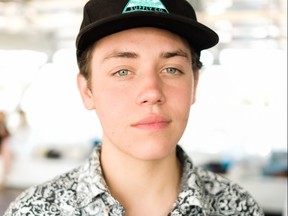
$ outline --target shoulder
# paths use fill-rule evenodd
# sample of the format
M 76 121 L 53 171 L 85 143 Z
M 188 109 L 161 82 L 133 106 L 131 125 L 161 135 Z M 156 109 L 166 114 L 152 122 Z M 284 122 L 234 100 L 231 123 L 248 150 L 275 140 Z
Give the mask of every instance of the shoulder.
M 189 203 L 198 206 L 208 215 L 251 216 L 265 216 L 262 210 L 254 199 L 249 193 L 249 192 L 239 185 L 233 182 L 224 176 L 212 172 L 204 169 L 201 167 L 194 166 L 191 158 L 179 147 L 177 148 L 178 157 L 181 161 L 183 165 L 182 181 L 180 197 L 182 201 L 179 203 Z
M 77 198 L 76 190 L 78 182 L 79 168 L 76 168 L 64 174 L 60 175 L 49 181 L 43 184 L 31 187 L 25 191 L 16 198 L 14 202 L 12 202 L 4 215 L 6 216 L 11 215 L 15 216 L 20 215 L 64 215 L 63 210 L 67 209 L 67 210 L 75 207 Z
M 102 193 L 106 188 L 101 174 L 101 169 L 99 159 L 99 148 L 95 148 L 90 157 L 80 166 L 68 172 L 58 176 L 47 182 L 30 188 L 25 191 L 16 198 L 10 205 L 3 216 L 41 215 L 57 216 L 60 215 L 74 216 L 81 215 L 81 208 L 91 201 L 98 193 Z
M 201 182 L 205 189 L 206 193 L 213 195 L 225 193 L 225 192 L 232 193 L 233 191 L 239 195 L 243 194 L 247 194 L 248 196 L 248 192 L 243 188 L 239 185 L 233 182 L 224 176 L 210 171 L 204 169 L 200 167 L 194 167 L 194 169 Z
M 208 204 L 210 211 L 221 213 L 221 215 L 254 215 L 260 216 L 264 215 L 262 210 L 254 199 L 249 193 L 248 191 L 239 185 L 231 181 L 225 177 L 198 167 L 195 167 L 195 170 L 198 175 L 204 191 L 204 199 L 208 201 Z

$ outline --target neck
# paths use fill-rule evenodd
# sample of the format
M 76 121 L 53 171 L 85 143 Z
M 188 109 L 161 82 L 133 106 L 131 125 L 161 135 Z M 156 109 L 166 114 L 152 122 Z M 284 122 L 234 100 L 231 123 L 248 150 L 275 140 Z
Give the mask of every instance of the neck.
M 169 212 L 173 204 L 177 197 L 181 178 L 181 166 L 176 155 L 176 147 L 170 154 L 163 158 L 155 160 L 141 160 L 133 157 L 129 157 L 117 149 L 103 143 L 101 154 L 101 162 L 104 176 L 110 191 L 115 198 L 125 207 L 127 214 L 135 208 L 137 208 L 137 215 L 139 215 L 139 203 L 143 203 L 143 208 L 154 209 L 159 209 L 159 205 L 163 206 L 163 203 L 166 203 L 168 212 L 165 212 L 165 214 Z M 152 205 L 157 205 L 156 207 Z

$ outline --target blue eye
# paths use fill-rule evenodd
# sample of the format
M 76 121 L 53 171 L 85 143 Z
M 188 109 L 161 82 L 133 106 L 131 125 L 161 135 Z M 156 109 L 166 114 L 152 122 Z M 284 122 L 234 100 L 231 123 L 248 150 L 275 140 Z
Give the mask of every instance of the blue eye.
M 179 72 L 179 70 L 175 68 L 171 67 L 167 68 L 166 67 L 166 72 L 170 74 L 180 73 Z
M 119 76 L 126 76 L 130 73 L 128 72 L 130 71 L 123 69 L 118 71 L 115 73 Z

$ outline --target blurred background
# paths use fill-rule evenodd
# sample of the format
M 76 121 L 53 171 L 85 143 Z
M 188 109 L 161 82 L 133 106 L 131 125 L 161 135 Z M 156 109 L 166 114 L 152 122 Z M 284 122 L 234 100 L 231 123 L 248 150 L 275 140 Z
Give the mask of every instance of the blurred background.
M 195 164 L 227 176 L 250 191 L 265 211 L 266 215 L 285 215 L 287 199 L 287 0 L 190 0 L 197 11 L 198 19 L 216 31 L 221 38 L 217 47 L 201 52 L 201 59 L 204 64 L 200 80 L 196 104 L 192 107 L 190 119 L 187 129 L 180 143 L 192 157 Z M 95 113 L 85 110 L 77 90 L 76 77 L 78 71 L 75 54 L 75 40 L 82 18 L 82 8 L 87 0 L 0 0 L 0 110 L 5 116 L 4 121 L 10 134 L 0 156 L 0 175 L 4 176 L 0 193 L 0 211 L 4 211 L 11 200 L 24 189 L 32 185 L 41 183 L 82 163 L 90 153 L 93 147 L 101 141 L 102 132 Z

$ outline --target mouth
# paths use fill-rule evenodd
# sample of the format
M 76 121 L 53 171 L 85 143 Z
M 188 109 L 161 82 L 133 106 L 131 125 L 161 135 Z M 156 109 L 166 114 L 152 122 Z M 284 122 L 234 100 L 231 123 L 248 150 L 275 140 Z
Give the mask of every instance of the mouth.
M 168 126 L 171 122 L 172 121 L 168 119 L 160 116 L 154 115 L 145 118 L 133 124 L 132 123 L 132 127 L 139 129 L 148 130 L 157 130 L 162 129 L 168 127 Z

